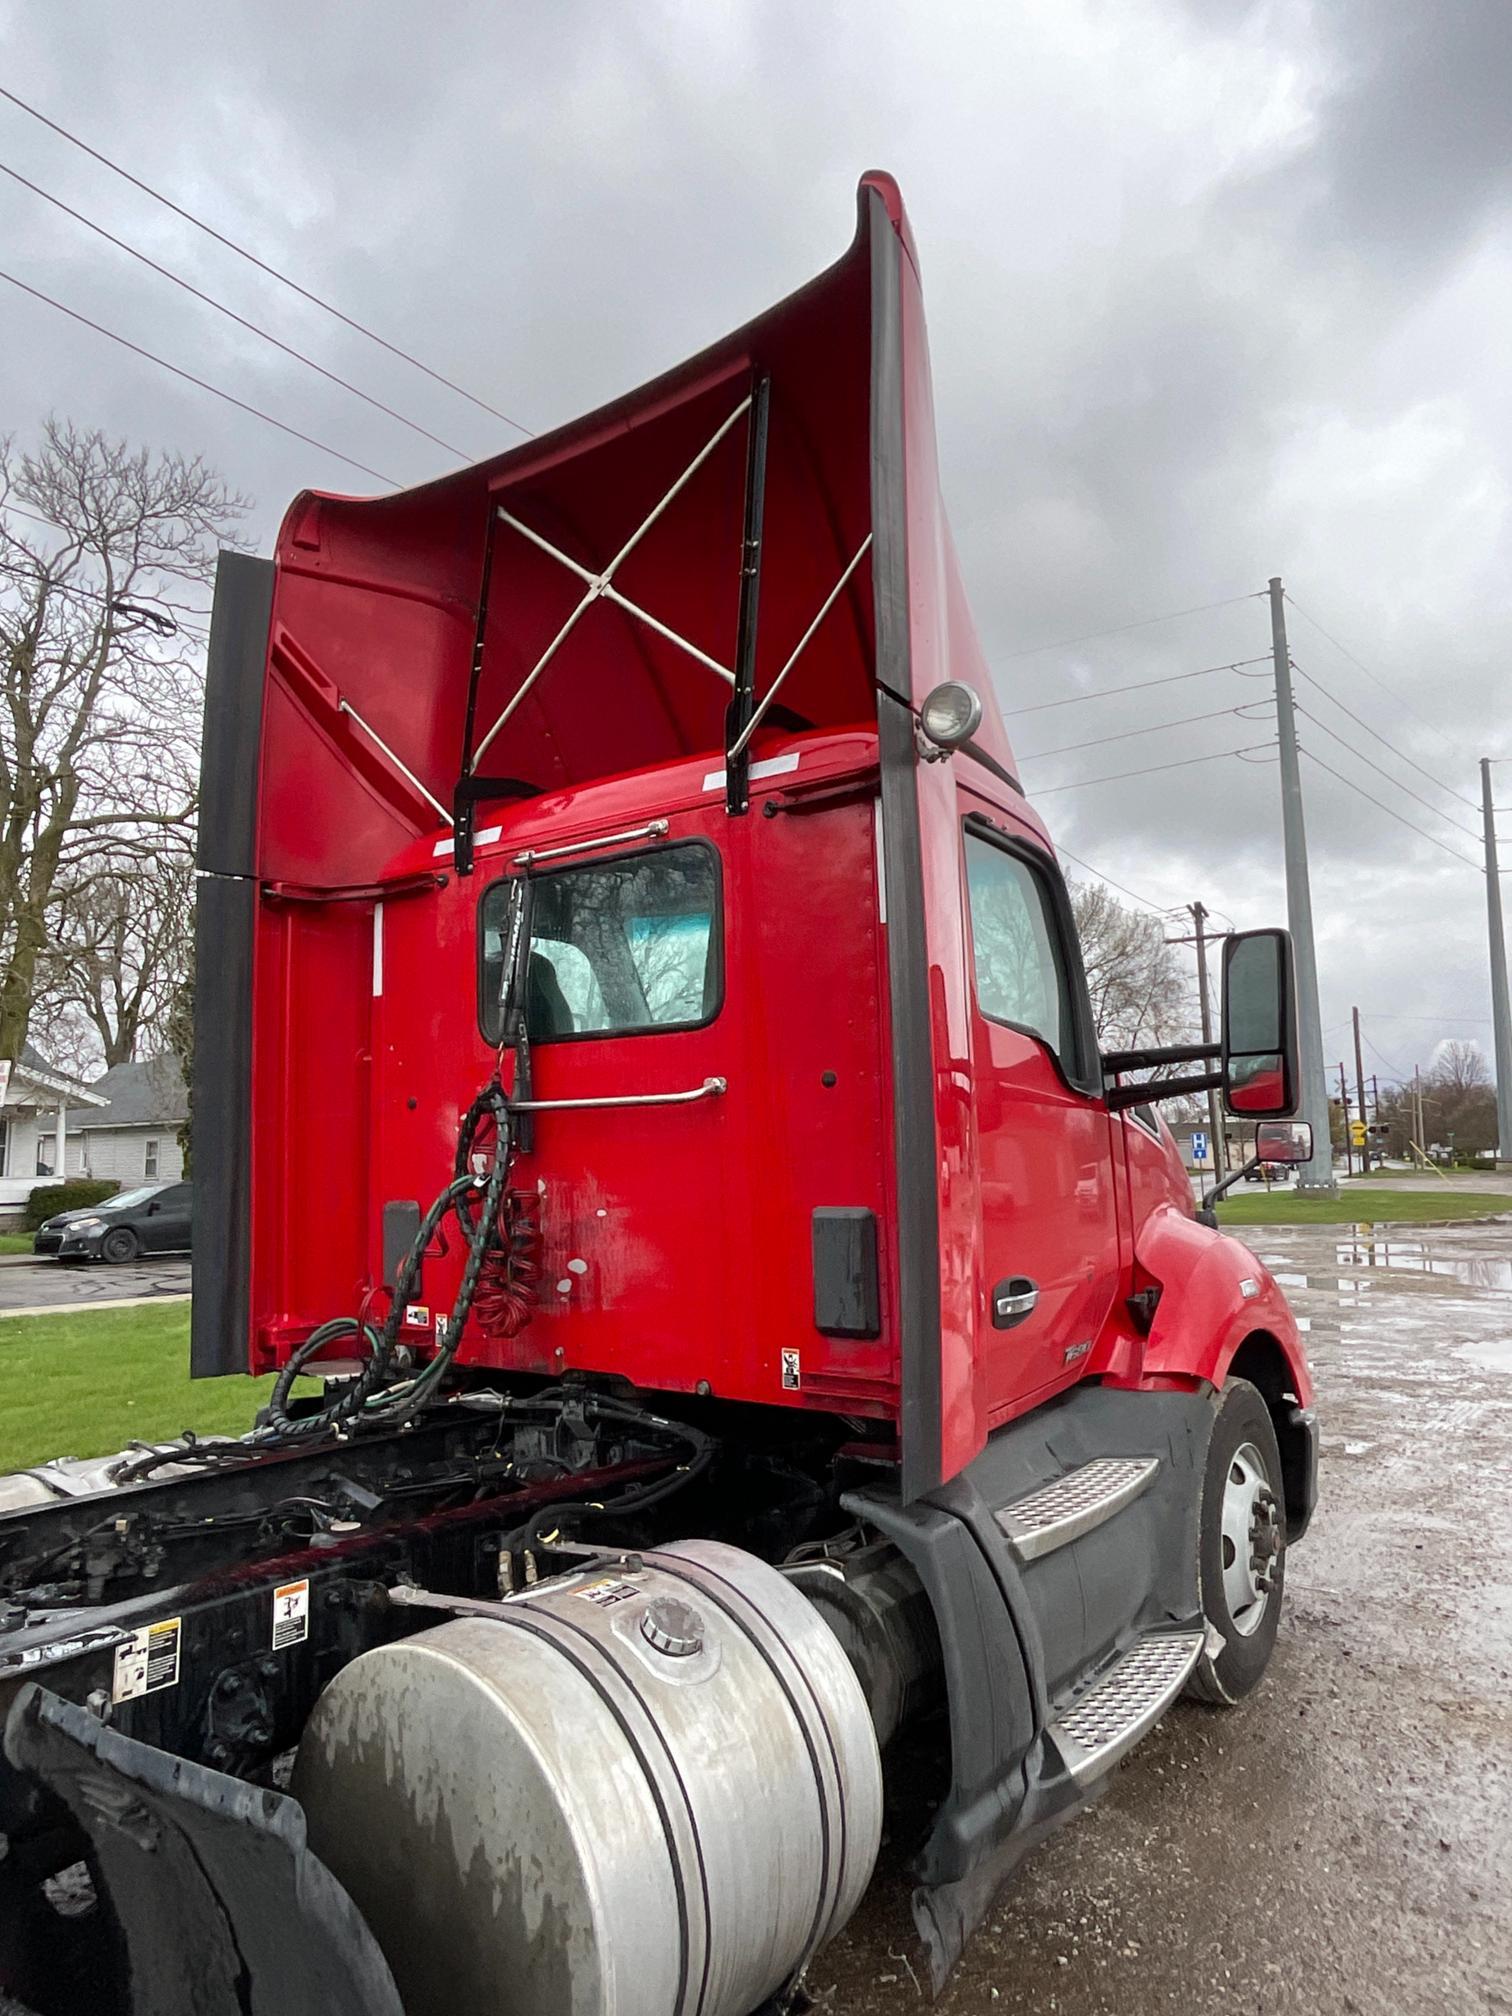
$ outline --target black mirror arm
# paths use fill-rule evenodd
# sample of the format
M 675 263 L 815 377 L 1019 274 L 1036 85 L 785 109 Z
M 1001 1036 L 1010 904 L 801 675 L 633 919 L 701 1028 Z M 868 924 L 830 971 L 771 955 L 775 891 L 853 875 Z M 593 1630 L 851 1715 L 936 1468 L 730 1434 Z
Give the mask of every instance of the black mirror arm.
M 1257 1154 L 1252 1156 L 1238 1169 L 1233 1171 L 1207 1191 L 1203 1196 L 1202 1209 L 1204 1213 L 1212 1212 L 1218 1201 L 1238 1182 L 1262 1165 L 1264 1159 Z
M 1198 1063 L 1218 1060 L 1222 1052 L 1218 1043 L 1146 1047 L 1102 1053 L 1102 1066 L 1107 1075 L 1117 1075 L 1131 1070 L 1155 1068 L 1171 1064 Z
M 1203 1074 L 1144 1081 L 1128 1085 L 1117 1085 L 1107 1088 L 1105 1095 L 1107 1106 L 1114 1111 L 1205 1091 L 1222 1086 L 1223 1080 L 1221 1072 L 1211 1072 Z M 1111 1059 L 1103 1058 L 1104 1070 L 1108 1069 Z

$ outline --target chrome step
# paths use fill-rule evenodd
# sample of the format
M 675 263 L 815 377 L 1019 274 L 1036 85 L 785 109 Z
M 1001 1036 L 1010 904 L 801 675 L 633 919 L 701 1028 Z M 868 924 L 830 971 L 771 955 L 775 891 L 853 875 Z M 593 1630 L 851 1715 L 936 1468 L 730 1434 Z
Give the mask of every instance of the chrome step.
M 1143 1492 L 1159 1469 L 1159 1457 L 1102 1457 L 1086 1463 L 1014 1501 L 995 1516 L 1022 1561 L 1031 1561 L 1069 1543 L 1114 1516 Z
M 1073 1779 L 1082 1783 L 1105 1772 L 1155 1725 L 1186 1682 L 1203 1651 L 1206 1633 L 1202 1628 L 1150 1631 L 1137 1641 L 1098 1680 L 1060 1710 L 1048 1729 Z

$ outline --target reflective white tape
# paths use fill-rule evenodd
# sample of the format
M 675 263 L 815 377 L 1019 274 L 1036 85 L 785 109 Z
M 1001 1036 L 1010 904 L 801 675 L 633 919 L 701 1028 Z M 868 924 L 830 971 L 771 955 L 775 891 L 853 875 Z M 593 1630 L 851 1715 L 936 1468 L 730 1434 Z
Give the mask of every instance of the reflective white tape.
M 752 781 L 765 777 L 794 772 L 800 765 L 800 752 L 794 752 L 777 758 L 755 762 L 750 766 L 749 775 Z M 721 789 L 726 785 L 727 773 L 725 768 L 705 775 L 702 788 L 706 792 Z

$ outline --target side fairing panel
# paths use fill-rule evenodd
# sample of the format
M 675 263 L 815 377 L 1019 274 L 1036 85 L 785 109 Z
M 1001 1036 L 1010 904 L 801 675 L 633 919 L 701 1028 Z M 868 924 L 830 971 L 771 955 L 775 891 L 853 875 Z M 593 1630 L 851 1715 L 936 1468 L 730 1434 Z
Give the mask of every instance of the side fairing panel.
M 990 1398 L 975 1345 L 981 1285 L 977 1278 L 978 1174 L 973 1139 L 968 953 L 962 898 L 958 779 L 991 797 L 1009 790 L 969 757 L 923 763 L 915 744 L 913 710 L 945 678 L 969 682 L 984 700 L 978 747 L 1012 774 L 1012 757 L 970 617 L 940 491 L 927 334 L 916 258 L 896 186 L 883 176 L 868 178 L 873 217 L 872 467 L 879 721 L 881 726 L 899 1208 L 900 1298 L 903 1326 L 903 1485 L 910 1500 L 959 1472 L 986 1443 Z M 1014 814 L 1042 831 L 1015 795 Z

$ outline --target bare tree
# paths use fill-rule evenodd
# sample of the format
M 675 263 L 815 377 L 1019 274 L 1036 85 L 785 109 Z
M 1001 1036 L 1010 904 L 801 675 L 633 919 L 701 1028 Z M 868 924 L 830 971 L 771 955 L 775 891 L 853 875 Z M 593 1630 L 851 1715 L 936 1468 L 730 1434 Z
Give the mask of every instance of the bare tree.
M 0 1057 L 16 1056 L 25 1042 L 55 923 L 89 917 L 93 884 L 119 888 L 123 872 L 152 865 L 171 835 L 183 846 L 193 818 L 202 678 L 197 639 L 177 629 L 178 617 L 203 608 L 217 547 L 249 506 L 199 459 L 139 449 L 50 420 L 36 454 L 0 440 L 0 814 Z
M 1092 1002 L 1094 1020 L 1101 1048 L 1112 1049 L 1189 1040 L 1194 1033 L 1195 1005 L 1191 987 L 1157 917 L 1124 906 L 1100 882 L 1072 885 L 1072 905 Z
M 91 1053 L 109 1067 L 167 1046 L 166 1022 L 175 993 L 188 970 L 192 949 L 194 875 L 192 853 L 171 834 L 163 852 L 141 859 L 128 854 L 61 888 L 54 913 L 51 943 L 39 967 L 38 1002 L 49 1012 L 52 1031 L 79 1025 Z M 49 1053 L 61 1064 L 57 1038 L 51 1036 Z

